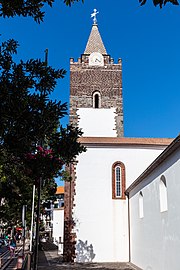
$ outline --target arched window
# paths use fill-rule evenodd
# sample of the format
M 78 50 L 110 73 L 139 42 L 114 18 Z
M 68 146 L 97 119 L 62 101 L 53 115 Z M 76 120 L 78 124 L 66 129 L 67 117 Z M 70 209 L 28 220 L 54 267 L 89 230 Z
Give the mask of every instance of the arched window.
M 93 108 L 100 108 L 101 106 L 101 96 L 99 92 L 97 91 L 96 90 L 93 94 Z
M 139 196 L 139 218 L 143 218 L 144 216 L 144 208 L 143 195 L 142 191 L 140 191 Z
M 115 162 L 112 166 L 112 199 L 125 199 L 125 167 L 123 163 L 119 161 L 117 162 Z
M 115 186 L 116 188 L 115 193 L 116 197 L 121 197 L 122 195 L 121 180 L 122 182 L 121 175 L 121 168 L 120 166 L 116 166 L 115 171 L 115 183 L 116 181 Z
M 167 188 L 166 179 L 164 175 L 162 175 L 160 179 L 159 185 L 159 189 L 160 203 L 160 211 L 163 212 L 168 210 L 167 197 Z
M 94 97 L 95 101 L 94 99 L 95 104 L 95 108 L 99 108 L 99 95 L 97 94 L 96 93 Z

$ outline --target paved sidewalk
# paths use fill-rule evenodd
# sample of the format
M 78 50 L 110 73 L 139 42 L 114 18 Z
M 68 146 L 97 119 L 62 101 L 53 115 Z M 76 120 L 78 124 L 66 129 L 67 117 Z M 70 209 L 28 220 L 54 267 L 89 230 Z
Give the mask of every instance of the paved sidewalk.
M 128 263 L 64 263 L 62 260 L 62 256 L 57 254 L 57 250 L 53 251 L 39 251 L 39 256 L 38 269 L 41 270 L 67 270 L 72 270 L 70 269 L 77 270 L 125 270 L 141 270 L 137 268 L 136 268 Z

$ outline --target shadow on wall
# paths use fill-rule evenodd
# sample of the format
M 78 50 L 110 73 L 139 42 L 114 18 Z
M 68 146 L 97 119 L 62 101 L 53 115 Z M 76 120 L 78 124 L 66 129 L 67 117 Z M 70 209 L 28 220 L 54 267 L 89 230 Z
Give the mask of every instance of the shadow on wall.
M 76 245 L 76 261 L 79 262 L 92 262 L 95 257 L 95 254 L 93 250 L 93 246 L 92 244 L 88 245 L 88 243 L 87 239 L 84 243 L 82 240 L 78 240 L 78 243 Z

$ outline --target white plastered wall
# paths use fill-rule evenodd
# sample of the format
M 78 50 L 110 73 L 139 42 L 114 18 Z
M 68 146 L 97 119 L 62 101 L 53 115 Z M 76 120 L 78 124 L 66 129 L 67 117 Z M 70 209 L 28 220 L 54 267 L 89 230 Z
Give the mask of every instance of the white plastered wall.
M 83 136 L 102 137 L 115 137 L 117 136 L 115 122 L 115 118 L 116 114 L 115 113 L 116 109 L 115 108 L 103 109 L 97 108 L 99 109 L 91 108 L 79 108 L 77 112 L 79 120 L 78 126 L 82 129 L 83 133 Z
M 76 260 L 81 262 L 85 261 L 104 262 L 129 261 L 128 246 L 128 217 L 127 200 L 112 200 L 112 166 L 114 162 L 119 161 L 124 163 L 126 171 L 126 186 L 130 185 L 135 178 L 162 152 L 162 149 L 154 149 L 138 147 L 120 147 L 88 147 L 87 151 L 79 156 L 76 171 L 76 175 L 75 198 L 74 202 L 75 206 L 73 212 L 74 212 L 73 216 L 76 223 L 75 230 L 77 237 Z
M 152 174 L 145 179 L 138 187 L 129 194 L 131 195 L 130 202 L 130 213 L 131 235 L 131 261 L 144 270 L 179 270 L 180 268 L 180 244 L 180 193 L 180 159 L 180 152 L 179 150 L 171 156 L 158 167 L 154 170 Z M 164 175 L 166 179 L 167 189 L 167 196 L 168 210 L 164 212 L 160 212 L 159 180 L 162 175 Z M 140 191 L 142 191 L 144 208 L 144 218 L 139 218 L 138 200 Z
M 64 229 L 64 208 L 56 208 L 58 209 L 53 209 L 53 239 L 55 244 L 58 244 L 61 236 L 61 241 L 63 241 Z

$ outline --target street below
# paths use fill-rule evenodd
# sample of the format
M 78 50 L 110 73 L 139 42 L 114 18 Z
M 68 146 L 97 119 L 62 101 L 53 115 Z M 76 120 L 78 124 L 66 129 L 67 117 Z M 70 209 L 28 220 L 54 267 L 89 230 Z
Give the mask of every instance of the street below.
M 63 260 L 62 255 L 58 255 L 57 249 L 52 251 L 39 251 L 39 255 L 38 268 L 40 270 L 67 270 L 72 270 L 70 269 L 77 270 L 126 270 L 138 270 L 138 268 L 136 268 L 132 265 L 128 263 L 94 263 L 90 262 L 84 263 L 64 263 Z

